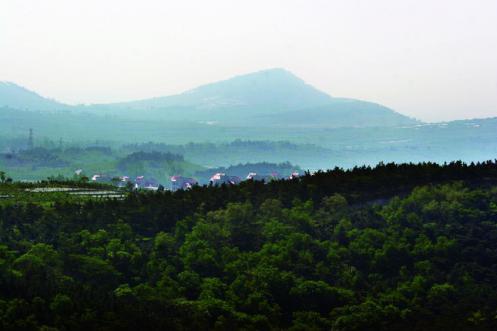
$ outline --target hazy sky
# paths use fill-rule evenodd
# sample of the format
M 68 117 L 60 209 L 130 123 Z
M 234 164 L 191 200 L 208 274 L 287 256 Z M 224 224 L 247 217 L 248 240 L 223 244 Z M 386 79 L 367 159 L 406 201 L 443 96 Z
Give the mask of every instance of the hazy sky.
M 0 80 L 12 81 L 45 95 L 67 103 L 86 103 L 119 101 L 178 93 L 205 83 L 271 67 L 284 67 L 318 88 L 334 96 L 352 97 L 378 102 L 405 114 L 424 120 L 438 120 L 492 116 L 497 116 L 497 0 L 326 0 L 322 1 L 260 0 L 159 1 L 143 0 L 0 0 Z

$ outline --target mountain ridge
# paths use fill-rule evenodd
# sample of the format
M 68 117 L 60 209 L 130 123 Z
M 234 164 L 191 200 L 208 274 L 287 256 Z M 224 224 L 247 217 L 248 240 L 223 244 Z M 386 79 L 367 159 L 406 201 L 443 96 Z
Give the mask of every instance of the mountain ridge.
M 380 104 L 348 98 L 337 98 L 321 91 L 284 68 L 273 68 L 236 76 L 227 79 L 199 86 L 178 94 L 124 102 L 71 106 L 46 98 L 13 83 L 9 86 L 19 87 L 12 94 L 17 97 L 6 98 L 12 102 L 4 104 L 2 96 L 7 94 L 0 84 L 0 106 L 4 105 L 13 108 L 36 110 L 70 110 L 146 120 L 177 121 L 186 121 L 233 126 L 312 126 L 331 127 L 354 126 L 395 126 L 415 124 L 419 122 Z M 22 97 L 26 97 L 23 105 Z
M 229 99 L 250 99 L 251 104 L 262 105 L 289 105 L 290 101 L 286 100 L 282 102 L 282 92 L 285 92 L 285 97 L 293 97 L 288 95 L 288 89 L 299 95 L 303 94 L 297 92 L 304 90 L 313 97 L 323 103 L 329 102 L 331 96 L 315 88 L 285 69 L 279 68 L 272 68 L 235 76 L 225 79 L 201 85 L 177 94 L 135 100 L 124 102 L 97 104 L 89 105 L 91 107 L 110 107 L 119 106 L 127 108 L 132 107 L 152 108 L 156 107 L 185 106 L 197 105 L 202 102 L 207 103 L 213 101 L 214 97 Z M 245 105 L 247 100 L 240 100 L 236 105 Z M 265 92 L 270 91 L 270 95 L 265 94 L 261 96 L 260 92 Z M 316 100 L 311 103 L 315 104 Z M 205 106 L 202 108 L 209 108 Z

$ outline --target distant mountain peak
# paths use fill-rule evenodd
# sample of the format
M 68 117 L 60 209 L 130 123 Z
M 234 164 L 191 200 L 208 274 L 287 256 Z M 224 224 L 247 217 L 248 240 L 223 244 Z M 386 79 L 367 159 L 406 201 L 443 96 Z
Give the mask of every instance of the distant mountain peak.
M 293 79 L 301 81 L 303 81 L 303 80 L 290 71 L 284 68 L 280 67 L 276 67 L 274 68 L 270 68 L 239 75 L 234 76 L 233 78 L 242 77 L 258 76 L 263 77 L 280 77 L 289 79 Z
M 170 97 L 156 98 L 153 103 L 154 108 L 160 107 L 160 104 L 163 100 L 167 106 L 182 105 L 197 105 L 204 109 L 204 105 L 199 105 L 205 100 L 217 100 L 218 104 L 230 105 L 261 106 L 275 110 L 284 110 L 295 109 L 305 107 L 322 105 L 330 102 L 332 97 L 308 84 L 303 80 L 284 68 L 271 68 L 255 72 L 240 75 L 227 79 L 200 86 L 172 98 Z M 251 111 L 256 111 L 256 109 L 251 109 Z
M 255 81 L 264 82 L 264 81 L 287 85 L 291 83 L 294 84 L 303 85 L 307 83 L 303 82 L 305 81 L 288 70 L 283 68 L 270 68 L 262 70 L 239 75 L 237 75 L 228 79 L 212 83 L 207 85 L 217 84 L 225 82 L 230 82 L 243 81 L 249 83 L 251 83 Z

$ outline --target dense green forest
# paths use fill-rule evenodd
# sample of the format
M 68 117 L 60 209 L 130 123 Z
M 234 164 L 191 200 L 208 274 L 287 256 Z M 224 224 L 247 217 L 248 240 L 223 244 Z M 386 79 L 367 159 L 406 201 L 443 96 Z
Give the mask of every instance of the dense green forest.
M 381 164 L 375 167 L 359 167 L 349 170 L 336 169 L 290 180 L 273 181 L 267 184 L 251 180 L 235 186 L 204 186 L 185 191 L 148 193 L 130 192 L 124 200 L 56 200 L 44 204 L 16 202 L 0 204 L 0 330 L 159 330 L 234 330 L 496 330 L 497 323 L 497 162 L 469 164 L 458 162 L 445 165 L 430 164 Z M 4 175 L 1 186 L 3 190 L 32 184 L 9 183 Z

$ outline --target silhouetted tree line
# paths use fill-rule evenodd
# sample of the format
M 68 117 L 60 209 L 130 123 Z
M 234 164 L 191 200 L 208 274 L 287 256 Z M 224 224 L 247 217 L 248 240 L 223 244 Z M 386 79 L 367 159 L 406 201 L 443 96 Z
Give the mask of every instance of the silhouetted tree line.
M 176 145 L 161 143 L 156 143 L 152 142 L 136 144 L 127 144 L 123 146 L 126 149 L 136 151 L 143 151 L 150 152 L 155 151 L 168 152 L 185 155 L 189 153 L 196 154 L 205 154 L 203 155 L 218 154 L 225 155 L 230 153 L 239 152 L 262 152 L 287 150 L 302 151 L 309 150 L 320 151 L 324 149 L 315 145 L 309 144 L 295 144 L 287 141 L 243 140 L 237 139 L 233 141 L 225 143 L 189 143 L 181 145 Z
M 185 191 L 130 194 L 126 199 L 81 202 L 57 201 L 51 204 L 0 204 L 0 330 L 232 330 L 496 330 L 497 321 L 497 163 L 491 161 L 476 164 L 381 164 L 375 167 L 359 167 L 349 170 L 336 169 L 295 179 L 267 183 L 248 181 L 236 186 L 198 187 Z
M 103 154 L 108 154 L 106 155 L 112 154 L 112 148 L 107 146 L 91 146 L 83 147 L 73 146 L 69 146 L 71 147 L 63 148 L 57 148 L 55 149 L 57 152 L 71 155 L 76 155 L 81 154 L 85 152 L 95 152 Z
M 57 154 L 50 150 L 42 147 L 36 147 L 31 149 L 21 150 L 17 152 L 5 153 L 1 155 L 3 163 L 9 166 L 16 166 L 31 165 L 35 167 L 63 167 L 67 165 L 67 162 L 59 158 Z

